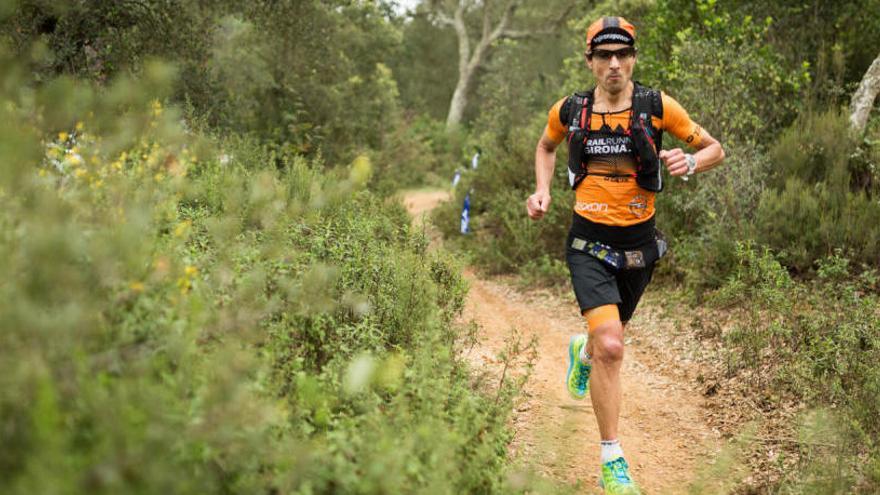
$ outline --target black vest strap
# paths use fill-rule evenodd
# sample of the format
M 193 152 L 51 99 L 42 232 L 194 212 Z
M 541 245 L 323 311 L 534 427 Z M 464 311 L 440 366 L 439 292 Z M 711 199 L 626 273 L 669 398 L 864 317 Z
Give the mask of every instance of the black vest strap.
M 653 126 L 652 116 L 662 118 L 663 114 L 661 93 L 634 81 L 631 118 L 629 133 L 632 140 L 638 166 L 636 181 L 641 187 L 650 191 L 658 192 L 662 190 L 662 176 L 658 153 L 662 148 L 662 130 Z M 574 190 L 586 176 L 589 157 L 585 150 L 590 128 L 595 88 L 588 91 L 572 95 L 563 107 L 567 107 L 567 111 L 560 112 L 560 121 L 569 126 L 568 140 L 569 144 L 569 153 L 568 168 L 570 185 Z
M 663 189 L 659 152 L 662 148 L 662 130 L 654 127 L 652 116 L 662 117 L 662 100 L 660 92 L 634 82 L 634 88 L 632 100 L 632 120 L 630 124 L 630 131 L 638 163 L 638 167 L 636 180 L 640 187 L 657 193 Z
M 570 104 L 568 108 L 568 118 L 564 120 L 569 126 L 568 142 L 569 146 L 568 168 L 570 184 L 573 190 L 587 175 L 585 148 L 591 122 L 594 97 L 594 89 L 581 93 L 576 93 L 570 97 Z

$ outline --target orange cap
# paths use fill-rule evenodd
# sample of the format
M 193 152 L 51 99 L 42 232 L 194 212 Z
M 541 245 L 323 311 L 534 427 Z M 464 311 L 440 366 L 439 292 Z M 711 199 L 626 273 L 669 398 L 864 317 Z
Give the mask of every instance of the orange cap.
M 602 17 L 589 26 L 586 33 L 586 42 L 589 49 L 604 43 L 618 43 L 627 44 L 632 46 L 635 42 L 635 27 L 625 19 L 621 17 Z

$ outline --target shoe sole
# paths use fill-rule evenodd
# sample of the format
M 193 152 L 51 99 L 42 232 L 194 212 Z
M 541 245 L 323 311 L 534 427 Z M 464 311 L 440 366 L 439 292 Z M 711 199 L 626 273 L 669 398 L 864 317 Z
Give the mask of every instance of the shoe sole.
M 599 488 L 603 490 L 603 494 L 604 492 L 604 482 L 601 476 L 601 474 L 597 482 Z
M 603 494 L 604 492 L 604 483 L 600 476 L 600 478 L 597 483 L 599 488 L 603 490 Z
M 572 370 L 578 357 L 574 355 L 574 343 L 578 335 L 573 335 L 570 339 L 569 347 L 568 348 L 569 366 L 567 372 L 565 376 L 564 382 L 566 389 L 569 393 L 570 397 L 577 400 L 581 400 L 586 397 L 586 393 L 582 396 L 572 394 L 568 384 L 569 382 L 569 378 L 572 372 Z

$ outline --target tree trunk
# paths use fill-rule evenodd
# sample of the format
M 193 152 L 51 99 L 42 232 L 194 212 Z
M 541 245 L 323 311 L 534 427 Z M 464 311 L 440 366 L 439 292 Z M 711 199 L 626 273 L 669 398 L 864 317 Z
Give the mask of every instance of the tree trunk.
M 457 84 L 451 100 L 446 123 L 447 129 L 460 124 L 475 82 L 476 73 L 483 64 L 490 47 L 488 40 L 482 40 L 475 50 L 473 54 L 464 53 L 460 53 L 459 76 Z
M 539 34 L 549 33 L 564 22 L 576 3 L 572 0 L 567 9 L 555 20 L 549 20 L 544 28 L 527 30 L 511 30 L 510 26 L 515 12 L 524 0 L 506 0 L 504 7 L 497 10 L 490 8 L 491 1 L 484 0 L 480 3 L 467 0 L 431 0 L 429 6 L 436 22 L 453 28 L 458 39 L 459 57 L 459 77 L 450 104 L 446 124 L 447 128 L 460 125 L 468 103 L 468 98 L 476 81 L 476 73 L 485 62 L 489 53 L 493 48 L 493 44 L 500 39 L 530 38 Z M 482 29 L 474 50 L 471 53 L 471 40 L 467 29 L 465 16 L 469 8 L 482 8 Z
M 468 96 L 470 92 L 473 79 L 471 73 L 460 73 L 458 81 L 450 103 L 448 114 L 445 125 L 449 128 L 459 124 L 463 117 L 463 115 L 468 103 Z
M 858 88 L 853 95 L 851 102 L 851 108 L 850 122 L 853 129 L 860 134 L 864 133 L 870 112 L 873 107 L 875 99 L 880 91 L 880 56 L 879 54 L 866 72 Z

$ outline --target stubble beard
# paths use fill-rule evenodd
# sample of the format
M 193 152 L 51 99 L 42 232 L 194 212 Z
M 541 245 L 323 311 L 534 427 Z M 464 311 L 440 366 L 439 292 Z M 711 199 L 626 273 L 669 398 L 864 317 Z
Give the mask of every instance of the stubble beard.
M 608 95 L 612 96 L 616 96 L 623 92 L 623 91 L 626 86 L 622 80 L 619 80 L 609 84 L 607 81 L 603 88 Z

